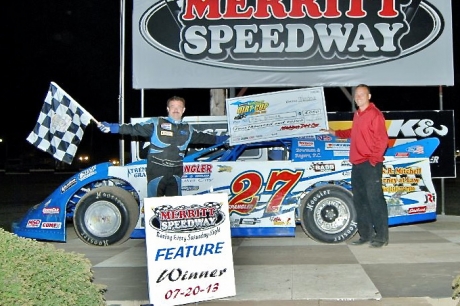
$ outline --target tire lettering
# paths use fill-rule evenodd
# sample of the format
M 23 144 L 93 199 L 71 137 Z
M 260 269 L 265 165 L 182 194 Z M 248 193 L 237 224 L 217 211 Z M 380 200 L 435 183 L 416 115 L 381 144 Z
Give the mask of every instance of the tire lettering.
M 307 209 L 312 210 L 313 210 L 314 206 L 323 198 L 326 196 L 330 195 L 331 190 L 329 188 L 328 190 L 320 191 L 317 192 L 309 202 L 309 205 L 307 205 Z
M 112 194 L 103 192 L 97 192 L 96 195 L 96 199 L 103 199 L 112 200 L 117 204 L 121 204 L 122 206 L 123 202 L 120 199 Z
M 84 232 L 80 232 L 80 236 L 86 241 L 91 244 L 98 246 L 109 246 L 108 240 L 96 240 L 92 238 L 91 238 Z

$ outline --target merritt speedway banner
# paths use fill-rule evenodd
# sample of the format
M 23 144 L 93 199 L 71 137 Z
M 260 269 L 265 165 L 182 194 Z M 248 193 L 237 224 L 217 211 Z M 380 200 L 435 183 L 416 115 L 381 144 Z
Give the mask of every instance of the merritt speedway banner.
M 201 88 L 311 86 L 354 86 L 360 83 L 378 86 L 420 86 L 441 85 L 452 86 L 454 82 L 451 0 L 276 0 L 135 0 L 133 6 L 133 89 L 162 88 Z

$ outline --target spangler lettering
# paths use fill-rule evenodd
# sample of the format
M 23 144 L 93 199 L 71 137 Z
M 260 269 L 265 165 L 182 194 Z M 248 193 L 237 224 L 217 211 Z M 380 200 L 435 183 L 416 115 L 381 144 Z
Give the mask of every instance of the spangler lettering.
M 194 164 L 190 165 L 186 164 L 185 166 L 184 164 L 184 172 L 187 173 L 207 173 L 212 172 L 212 165 L 210 164 Z

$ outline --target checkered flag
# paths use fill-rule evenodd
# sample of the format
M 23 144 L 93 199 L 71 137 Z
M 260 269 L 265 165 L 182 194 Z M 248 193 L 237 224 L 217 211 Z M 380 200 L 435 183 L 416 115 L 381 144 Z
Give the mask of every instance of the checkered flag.
M 69 95 L 55 83 L 51 82 L 47 95 L 35 126 L 33 130 L 29 135 L 27 139 L 31 144 L 44 151 L 49 153 L 55 158 L 68 164 L 71 164 L 83 136 L 84 130 L 93 117 L 84 109 Z

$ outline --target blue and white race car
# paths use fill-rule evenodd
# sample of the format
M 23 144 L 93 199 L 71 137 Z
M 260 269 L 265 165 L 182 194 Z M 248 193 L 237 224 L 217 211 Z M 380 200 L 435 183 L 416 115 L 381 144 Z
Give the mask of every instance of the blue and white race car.
M 294 236 L 298 224 L 311 239 L 325 243 L 339 243 L 348 240 L 357 232 L 356 213 L 352 200 L 352 193 L 350 181 L 351 165 L 348 161 L 349 141 L 329 135 L 312 136 L 261 142 L 227 147 L 224 143 L 189 154 L 184 161 L 184 175 L 182 179 L 182 195 L 213 193 L 227 193 L 228 197 L 231 232 L 233 237 L 255 237 Z M 115 166 L 110 163 L 103 163 L 92 166 L 69 178 L 42 202 L 30 209 L 22 219 L 14 222 L 12 226 L 13 232 L 19 236 L 50 241 L 66 241 L 66 222 L 72 222 L 78 237 L 89 245 L 108 246 L 120 244 L 131 238 L 145 238 L 143 202 L 146 192 L 146 160 L 139 160 L 123 166 Z M 438 138 L 432 137 L 394 146 L 387 150 L 385 156 L 382 188 L 388 205 L 389 224 L 394 225 L 436 220 L 436 194 L 431 175 L 429 159 L 439 144 Z

